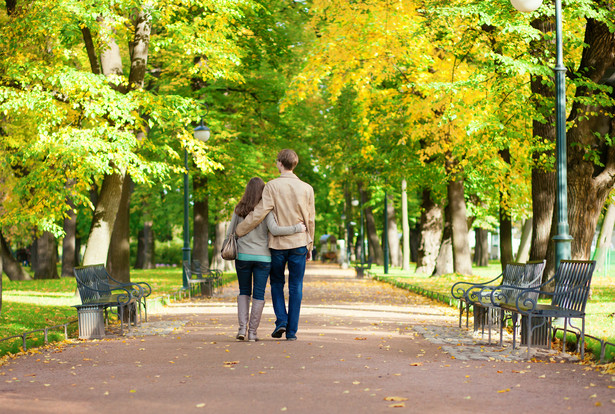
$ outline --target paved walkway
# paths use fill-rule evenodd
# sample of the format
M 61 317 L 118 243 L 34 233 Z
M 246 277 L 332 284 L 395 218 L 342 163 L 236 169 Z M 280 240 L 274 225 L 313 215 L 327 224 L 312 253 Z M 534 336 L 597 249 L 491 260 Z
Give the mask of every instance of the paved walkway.
M 457 311 L 424 298 L 378 282 L 356 279 L 353 271 L 345 271 L 329 266 L 311 265 L 306 279 L 298 342 L 275 340 L 269 336 L 275 318 L 269 301 L 261 325 L 259 342 L 239 342 L 234 339 L 236 329 L 235 286 L 226 287 L 222 295 L 214 299 L 176 303 L 151 316 L 149 322 L 125 337 L 112 337 L 98 341 L 78 341 L 17 358 L 0 367 L 0 413 L 69 413 L 127 411 L 139 413 L 204 412 L 232 413 L 243 412 L 266 413 L 285 412 L 296 413 L 485 412 L 519 413 L 539 410 L 546 413 L 572 410 L 584 412 L 611 413 L 615 408 L 615 377 L 578 363 L 568 354 L 540 351 L 531 362 L 526 360 L 524 348 L 521 353 L 493 345 L 465 330 L 457 328 Z

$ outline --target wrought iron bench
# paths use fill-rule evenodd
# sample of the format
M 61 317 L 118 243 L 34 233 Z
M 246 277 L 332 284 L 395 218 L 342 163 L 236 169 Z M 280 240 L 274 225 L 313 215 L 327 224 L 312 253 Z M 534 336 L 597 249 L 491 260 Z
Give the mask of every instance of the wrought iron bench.
M 466 328 L 469 328 L 469 311 L 471 303 L 472 302 L 468 296 L 469 291 L 478 291 L 485 287 L 494 287 L 503 284 L 510 285 L 514 285 L 516 280 L 522 276 L 525 269 L 525 264 L 521 263 L 512 263 L 507 265 L 504 272 L 492 279 L 482 283 L 462 282 L 455 283 L 451 288 L 451 293 L 454 298 L 459 300 L 459 327 L 461 328 L 462 324 L 463 310 L 466 309 Z M 481 316 L 475 315 L 475 326 L 479 326 L 476 323 Z
M 100 279 L 95 270 L 89 266 L 73 268 L 81 301 L 81 305 L 74 305 L 78 312 L 78 319 L 80 338 L 100 337 L 104 337 L 104 329 L 105 323 L 108 324 L 108 310 L 111 308 L 116 308 L 118 317 L 120 321 L 122 335 L 124 330 L 124 314 L 128 311 L 128 323 L 130 328 L 131 313 L 136 300 L 132 295 L 129 288 L 117 286 L 112 286 L 108 283 Z M 105 319 L 101 319 L 103 310 Z
M 578 331 L 580 338 L 577 348 L 583 359 L 584 353 L 585 310 L 590 290 L 591 280 L 595 266 L 595 261 L 562 260 L 553 278 L 536 288 L 528 288 L 522 289 L 512 286 L 501 286 L 499 290 L 492 291 L 492 300 L 497 301 L 503 290 L 509 289 L 515 291 L 514 303 L 504 303 L 500 305 L 502 309 L 512 312 L 513 326 L 516 326 L 518 314 L 527 320 L 525 327 L 527 337 L 528 357 L 531 349 L 533 331 L 546 325 L 549 333 L 548 337 L 551 338 L 551 319 L 556 318 L 564 318 L 564 334 L 563 349 L 565 353 L 567 327 L 569 323 L 571 328 Z M 551 297 L 551 304 L 537 303 L 540 295 Z M 569 321 L 574 318 L 581 319 L 581 328 L 575 326 Z M 543 290 L 545 286 L 550 286 L 554 283 L 554 291 L 550 292 Z M 534 318 L 540 318 L 540 323 L 533 325 Z M 513 349 L 515 346 L 515 340 L 513 336 Z
M 84 266 L 92 269 L 100 280 L 112 286 L 116 286 L 129 289 L 132 295 L 136 300 L 138 304 L 138 314 L 134 315 L 140 317 L 142 308 L 143 309 L 146 323 L 147 321 L 147 299 L 151 294 L 152 290 L 150 285 L 145 282 L 120 282 L 112 277 L 107 270 L 104 264 Z
M 189 289 L 189 294 L 191 295 L 193 289 L 198 287 L 202 295 L 210 297 L 217 293 L 222 287 L 222 271 L 215 269 L 211 269 L 203 268 L 200 261 L 194 260 L 191 265 L 186 261 L 183 262 L 184 269 L 186 272 Z
M 507 265 L 506 274 L 501 285 L 497 286 L 483 286 L 479 288 L 475 286 L 469 288 L 466 292 L 466 303 L 471 303 L 474 309 L 475 321 L 475 328 L 478 320 L 484 331 L 485 322 L 487 324 L 489 332 L 489 343 L 491 343 L 491 330 L 493 317 L 497 314 L 500 326 L 500 347 L 503 343 L 503 328 L 507 319 L 506 312 L 500 307 L 504 304 L 510 305 L 515 303 L 517 290 L 501 286 L 513 286 L 517 288 L 535 288 L 541 285 L 543 272 L 546 264 L 545 260 L 542 261 L 533 261 L 529 262 L 524 265 L 516 264 Z M 508 276 L 510 279 L 506 280 Z

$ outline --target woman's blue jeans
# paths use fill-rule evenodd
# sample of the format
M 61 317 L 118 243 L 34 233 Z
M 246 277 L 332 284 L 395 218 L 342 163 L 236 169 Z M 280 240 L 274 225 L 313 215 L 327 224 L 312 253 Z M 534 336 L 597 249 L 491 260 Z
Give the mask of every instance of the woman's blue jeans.
M 281 326 L 286 326 L 286 338 L 295 337 L 298 327 L 302 296 L 303 281 L 306 265 L 307 251 L 306 247 L 284 250 L 270 249 L 271 253 L 271 279 L 270 279 L 272 302 L 276 318 L 276 329 Z M 287 310 L 284 295 L 285 275 L 284 275 L 286 264 L 288 264 L 289 275 L 288 280 L 289 301 Z
M 236 259 L 235 262 L 239 285 L 240 295 L 254 296 L 253 299 L 264 300 L 265 290 L 270 271 L 271 265 L 269 262 L 253 261 L 245 261 Z

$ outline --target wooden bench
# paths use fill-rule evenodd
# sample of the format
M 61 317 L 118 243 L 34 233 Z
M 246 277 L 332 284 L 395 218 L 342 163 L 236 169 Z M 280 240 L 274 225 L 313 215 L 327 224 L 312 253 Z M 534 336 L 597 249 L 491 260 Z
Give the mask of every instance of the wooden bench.
M 81 301 L 81 305 L 73 305 L 77 308 L 80 338 L 104 337 L 104 325 L 108 323 L 108 310 L 115 307 L 121 324 L 121 332 L 123 335 L 124 327 L 124 314 L 128 311 L 128 323 L 130 329 L 130 320 L 132 320 L 132 310 L 136 302 L 129 289 L 125 287 L 113 286 L 99 278 L 94 269 L 90 266 L 73 268 Z M 101 332 L 101 321 L 103 326 Z M 104 318 L 102 315 L 104 310 Z
M 595 266 L 595 261 L 562 260 L 553 278 L 536 288 L 526 288 L 522 289 L 512 286 L 501 286 L 500 289 L 492 292 L 492 297 L 497 301 L 501 291 L 509 289 L 515 291 L 513 303 L 501 303 L 501 309 L 512 312 L 513 326 L 516 326 L 518 314 L 522 316 L 522 325 L 525 327 L 529 358 L 533 331 L 545 326 L 548 331 L 548 338 L 551 339 L 551 322 L 553 318 L 564 318 L 564 334 L 563 349 L 565 353 L 567 326 L 571 319 L 581 319 L 581 327 L 577 327 L 570 323 L 570 328 L 578 330 L 580 338 L 577 348 L 577 353 L 580 347 L 581 359 L 584 355 L 585 309 L 590 290 L 591 280 Z M 537 303 L 541 294 L 552 298 L 550 304 Z M 545 287 L 555 284 L 552 292 L 544 291 Z M 533 320 L 539 318 L 539 323 L 534 324 Z M 513 349 L 515 346 L 515 339 L 513 335 Z
M 134 315 L 140 317 L 142 309 L 144 312 L 145 320 L 147 323 L 147 299 L 151 294 L 152 290 L 150 285 L 145 282 L 120 282 L 112 277 L 107 270 L 104 264 L 98 264 L 96 265 L 84 266 L 80 268 L 90 268 L 100 280 L 112 286 L 116 286 L 129 289 L 132 295 L 136 300 L 138 304 L 138 313 Z
M 186 273 L 189 289 L 189 294 L 192 295 L 192 290 L 198 287 L 201 293 L 201 295 L 210 297 L 217 293 L 222 287 L 222 271 L 215 269 L 211 269 L 203 268 L 200 262 L 195 260 L 191 265 L 186 261 L 183 262 L 183 266 Z

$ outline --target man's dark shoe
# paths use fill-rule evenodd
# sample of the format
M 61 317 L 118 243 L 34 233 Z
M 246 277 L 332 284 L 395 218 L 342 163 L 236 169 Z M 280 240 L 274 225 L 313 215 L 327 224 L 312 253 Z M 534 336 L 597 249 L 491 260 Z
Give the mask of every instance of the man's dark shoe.
M 286 326 L 278 326 L 280 327 L 276 327 L 276 328 L 271 335 L 274 338 L 281 338 L 284 333 L 286 332 Z
M 295 336 L 287 336 L 287 341 L 296 341 L 297 339 L 297 337 Z

